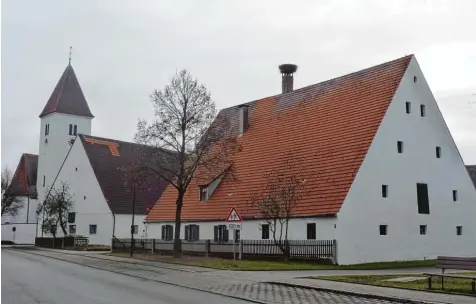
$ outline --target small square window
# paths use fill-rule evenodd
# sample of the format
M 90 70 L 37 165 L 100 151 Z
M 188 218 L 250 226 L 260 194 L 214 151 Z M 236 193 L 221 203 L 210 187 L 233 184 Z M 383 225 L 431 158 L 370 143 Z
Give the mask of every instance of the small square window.
M 382 185 L 382 197 L 387 198 L 388 196 L 388 185 Z
M 425 117 L 426 115 L 426 109 L 425 105 L 422 104 L 420 105 L 421 117 Z
M 453 196 L 453 200 L 455 203 L 458 199 L 458 191 L 457 190 L 453 190 L 452 192 Z
M 426 235 L 427 233 L 427 225 L 420 225 L 420 235 Z
M 401 141 L 397 141 L 397 149 L 398 153 L 403 153 L 403 142 Z
M 379 231 L 380 235 L 387 235 L 387 225 L 380 225 L 379 227 Z
M 75 234 L 76 232 L 76 225 L 69 225 L 69 234 Z
M 461 236 L 463 232 L 463 227 L 461 226 L 456 226 L 456 234 L 459 236 Z
M 89 234 L 96 234 L 97 232 L 97 225 L 89 225 Z
M 436 156 L 437 158 L 441 158 L 441 147 L 437 146 L 436 149 Z
M 411 102 L 408 102 L 407 100 L 406 105 L 406 113 L 409 114 L 411 113 Z

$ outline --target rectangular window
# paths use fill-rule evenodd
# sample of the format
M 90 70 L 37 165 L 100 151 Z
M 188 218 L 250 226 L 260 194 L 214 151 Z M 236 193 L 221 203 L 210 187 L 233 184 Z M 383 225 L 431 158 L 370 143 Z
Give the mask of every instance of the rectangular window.
M 411 113 L 411 102 L 408 102 L 407 100 L 406 105 L 406 113 L 409 114 Z
M 89 234 L 96 234 L 97 232 L 97 225 L 89 225 Z
M 262 224 L 261 227 L 262 235 L 262 239 L 269 239 L 269 224 Z
M 73 125 L 71 124 L 69 124 L 69 130 L 68 135 L 73 135 Z
M 131 233 L 134 234 L 138 234 L 138 225 L 135 225 L 131 226 Z
M 240 241 L 240 232 L 242 231 L 238 230 L 234 230 L 234 241 L 235 243 L 239 243 Z
M 75 234 L 76 232 L 76 225 L 69 225 L 69 234 Z
M 307 238 L 308 240 L 312 240 L 316 239 L 316 223 L 308 223 L 307 226 Z
M 461 236 L 463 232 L 463 227 L 461 226 L 456 226 L 456 234 L 459 236 Z
M 74 125 L 73 135 L 77 135 L 77 125 Z
M 387 235 L 387 225 L 380 225 L 379 227 L 379 231 L 380 235 Z
M 226 225 L 218 225 L 214 226 L 214 241 L 217 242 L 228 242 L 229 238 L 229 234 Z
M 398 153 L 403 153 L 403 142 L 401 141 L 397 141 L 397 149 Z
M 455 203 L 458 199 L 458 194 L 457 190 L 454 190 L 452 191 L 453 195 L 453 200 Z
M 46 178 L 44 174 L 43 179 L 43 187 L 45 187 L 45 180 Z
M 46 124 L 45 127 L 45 135 L 48 135 L 49 133 L 49 124 Z
M 382 197 L 387 198 L 388 196 L 388 185 L 382 185 Z
M 436 158 L 441 158 L 441 147 L 437 146 L 436 149 Z
M 162 228 L 162 233 L 161 238 L 162 240 L 166 240 L 168 241 L 173 240 L 173 226 L 171 225 L 163 225 Z
M 417 183 L 417 192 L 418 212 L 420 214 L 430 214 L 429 205 L 428 188 L 427 184 L 421 183 Z
M 205 186 L 200 186 L 200 201 L 206 201 L 207 199 L 207 187 Z
M 68 215 L 68 223 L 75 223 L 75 212 L 69 212 Z
M 195 224 L 190 224 L 192 225 L 186 225 L 185 228 L 185 240 L 190 241 L 198 241 L 199 239 L 199 226 Z
M 421 117 L 425 117 L 426 115 L 426 109 L 425 105 L 421 104 L 420 107 Z
M 426 235 L 427 233 L 427 225 L 420 225 L 420 235 Z

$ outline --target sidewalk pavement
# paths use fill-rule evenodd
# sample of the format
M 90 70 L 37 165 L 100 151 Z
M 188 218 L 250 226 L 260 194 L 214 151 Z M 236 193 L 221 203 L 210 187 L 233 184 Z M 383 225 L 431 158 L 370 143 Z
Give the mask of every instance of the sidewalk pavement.
M 291 286 L 309 288 L 321 290 L 329 290 L 346 293 L 350 293 L 358 295 L 374 297 L 389 297 L 402 300 L 408 300 L 435 303 L 476 304 L 476 297 L 441 293 L 435 292 L 429 292 L 413 290 L 375 286 L 325 280 L 301 278 L 296 278 L 290 280 L 270 281 L 271 284 L 282 284 L 287 286 Z

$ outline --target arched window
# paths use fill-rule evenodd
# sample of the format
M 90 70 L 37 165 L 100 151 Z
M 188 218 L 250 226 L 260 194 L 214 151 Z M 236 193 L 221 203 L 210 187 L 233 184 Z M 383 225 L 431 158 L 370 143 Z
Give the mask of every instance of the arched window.
M 45 127 L 45 135 L 48 135 L 49 133 L 49 124 L 46 124 Z
M 71 124 L 69 124 L 69 135 L 72 135 L 73 133 L 73 125 Z
M 74 131 L 73 135 L 77 135 L 77 125 L 74 125 Z

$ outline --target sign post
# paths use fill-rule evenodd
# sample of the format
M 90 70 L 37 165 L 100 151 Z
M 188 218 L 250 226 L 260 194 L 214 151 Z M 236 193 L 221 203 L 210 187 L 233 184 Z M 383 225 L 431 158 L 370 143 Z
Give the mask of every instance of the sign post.
M 233 238 L 233 257 L 235 261 L 236 259 L 235 255 L 236 249 L 235 251 L 236 241 L 236 230 L 241 230 L 243 221 L 241 217 L 234 207 L 233 207 L 229 213 L 229 214 L 226 219 L 225 222 L 227 225 L 228 230 L 232 230 Z

